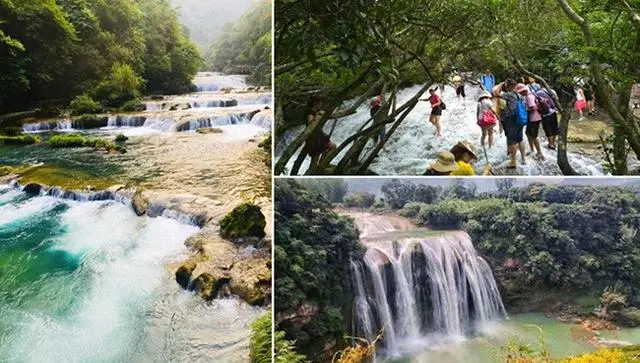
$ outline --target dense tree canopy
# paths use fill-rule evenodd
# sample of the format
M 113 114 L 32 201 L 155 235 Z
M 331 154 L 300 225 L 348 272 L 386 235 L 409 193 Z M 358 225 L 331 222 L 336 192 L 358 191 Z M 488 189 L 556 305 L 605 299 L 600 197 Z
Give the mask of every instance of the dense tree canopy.
M 190 90 L 192 79 L 201 63 L 197 49 L 187 37 L 174 12 L 167 0 L 23 0 L 1 0 L 0 5 L 0 47 L 0 112 L 12 111 L 44 103 L 64 105 L 75 96 L 85 94 L 108 106 L 121 105 L 125 102 L 133 100 L 142 93 L 176 93 Z
M 563 105 L 561 139 L 566 137 L 566 126 L 571 114 L 568 105 L 573 99 L 572 87 L 577 77 L 589 78 L 597 84 L 600 101 L 615 122 L 618 139 L 616 146 L 615 165 L 610 165 L 612 172 L 624 173 L 625 140 L 640 157 L 640 134 L 637 120 L 628 112 L 629 94 L 632 85 L 640 75 L 640 18 L 635 11 L 640 5 L 639 1 L 579 0 L 482 0 L 476 1 L 456 0 L 436 2 L 426 0 L 321 2 L 278 0 L 276 4 L 276 85 L 278 92 L 276 103 L 276 120 L 280 137 L 285 129 L 305 122 L 300 110 L 311 95 L 322 95 L 327 99 L 325 116 L 308 127 L 303 134 L 292 142 L 276 165 L 276 173 L 282 173 L 287 162 L 306 139 L 331 119 L 340 118 L 351 113 L 369 97 L 383 90 L 391 95 L 387 102 L 393 103 L 396 89 L 414 83 L 430 84 L 447 81 L 452 70 L 478 72 L 491 69 L 498 78 L 533 76 L 557 90 Z M 364 173 L 383 145 L 363 153 L 364 141 L 375 134 L 377 128 L 387 123 L 387 141 L 417 102 L 417 96 L 396 107 L 387 120 L 371 122 L 338 147 L 338 151 L 328 153 L 311 166 L 311 173 Z M 567 162 L 565 143 L 560 142 L 559 165 L 565 174 L 575 173 Z M 348 110 L 337 107 L 350 98 Z
M 279 180 L 275 185 L 275 222 L 277 226 L 275 238 L 278 244 L 274 247 L 275 263 L 275 303 L 277 307 L 276 328 L 286 331 L 288 340 L 295 340 L 297 349 L 312 358 L 322 354 L 325 344 L 330 341 L 342 341 L 343 335 L 350 323 L 350 313 L 352 296 L 349 278 L 350 258 L 360 258 L 363 249 L 358 243 L 358 236 L 352 221 L 330 210 L 330 204 L 318 193 L 302 187 L 296 180 Z M 300 312 L 301 306 L 308 307 Z
M 207 56 L 206 65 L 207 69 L 229 73 L 249 74 L 248 81 L 260 85 L 271 86 L 272 30 L 272 0 L 257 0 L 251 7 L 237 22 L 226 25 L 225 29 L 211 47 Z

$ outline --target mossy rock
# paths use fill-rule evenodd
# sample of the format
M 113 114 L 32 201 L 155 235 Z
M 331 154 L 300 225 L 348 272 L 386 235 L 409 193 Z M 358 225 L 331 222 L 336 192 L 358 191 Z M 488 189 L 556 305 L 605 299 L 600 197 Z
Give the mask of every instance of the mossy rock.
M 88 115 L 84 115 L 75 120 L 74 120 L 73 124 L 74 128 L 79 129 L 93 129 L 100 128 L 108 126 L 108 117 L 104 116 Z
M 208 273 L 202 273 L 194 280 L 192 286 L 194 291 L 198 293 L 203 299 L 207 300 L 211 300 L 215 298 L 223 287 L 229 283 L 229 278 L 225 278 L 227 277 L 216 279 L 212 275 Z
M 223 130 L 218 128 L 199 128 L 201 129 L 197 129 L 196 132 L 202 134 L 218 134 L 223 133 Z
M 129 138 L 126 136 L 122 134 L 118 134 L 115 139 L 115 142 L 120 143 L 126 142 Z
M 259 206 L 249 203 L 244 203 L 229 213 L 219 222 L 221 235 L 223 238 L 232 239 L 248 237 L 253 237 L 262 238 L 266 235 L 265 231 L 266 223 L 266 219 Z
M 0 166 L 0 176 L 4 176 L 9 175 L 13 173 L 13 168 L 9 166 Z
M 180 286 L 181 286 L 185 289 L 189 288 L 188 287 L 190 282 L 191 276 L 197 265 L 195 262 L 188 262 L 183 265 L 177 270 L 175 274 L 176 280 Z

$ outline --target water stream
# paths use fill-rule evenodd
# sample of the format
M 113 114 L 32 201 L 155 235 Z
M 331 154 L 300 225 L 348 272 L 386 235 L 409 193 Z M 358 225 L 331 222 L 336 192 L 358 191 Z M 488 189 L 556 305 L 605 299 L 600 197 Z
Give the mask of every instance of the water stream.
M 137 217 L 128 206 L 114 201 L 93 201 L 79 202 L 47 196 L 29 197 L 11 186 L 0 186 L 0 316 L 0 360 L 12 362 L 45 362 L 186 361 L 201 362 L 219 359 L 235 362 L 246 361 L 249 324 L 261 311 L 235 299 L 215 301 L 210 304 L 175 285 L 169 264 L 179 260 L 186 254 L 185 239 L 197 232 L 199 228 L 168 218 Z
M 477 86 L 467 85 L 467 99 L 457 99 L 454 88 L 446 87 L 443 99 L 447 106 L 441 118 L 443 135 L 439 140 L 434 137 L 435 128 L 427 121 L 431 110 L 427 102 L 420 102 L 398 128 L 386 145 L 388 151 L 382 151 L 369 168 L 378 175 L 421 175 L 441 151 L 448 150 L 461 140 L 466 140 L 472 143 L 481 159 L 477 163 L 475 172 L 480 173 L 485 163 L 485 158 L 480 143 L 481 130 L 476 124 L 476 103 L 479 90 Z M 362 104 L 355 114 L 339 119 L 330 138 L 338 145 L 358 131 L 365 121 L 370 118 L 368 104 Z M 529 157 L 526 165 L 520 165 L 516 173 L 524 175 L 561 175 L 557 162 L 556 153 L 546 148 L 542 148 L 546 161 L 536 161 Z M 601 162 L 576 153 L 569 153 L 570 164 L 580 173 L 587 175 L 604 175 Z M 503 173 L 507 163 L 506 144 L 504 136 L 499 136 L 496 128 L 496 142 L 493 148 L 487 150 L 487 158 L 497 171 Z M 276 149 L 276 155 L 279 157 L 289 143 L 304 131 L 304 125 L 289 130 L 282 135 Z M 401 90 L 398 95 L 398 104 L 401 105 L 415 95 L 423 87 L 419 85 Z M 335 121 L 328 121 L 323 130 L 329 135 Z M 287 171 L 291 169 L 300 149 L 288 162 Z M 307 157 L 299 173 L 303 173 L 308 169 L 309 157 Z M 544 134 L 540 130 L 542 144 L 546 145 Z M 333 161 L 340 160 L 348 148 Z M 375 145 L 370 141 L 366 151 Z
M 541 336 L 552 357 L 558 359 L 596 350 L 602 343 L 640 344 L 640 329 L 622 329 L 610 332 L 603 332 L 598 336 L 576 324 L 564 323 L 539 313 L 507 315 L 490 266 L 476 251 L 469 236 L 463 232 L 435 231 L 414 227 L 401 217 L 349 212 L 355 221 L 366 249 L 363 261 L 351 261 L 351 275 L 354 297 L 352 335 L 373 341 L 380 331 L 384 330 L 383 341 L 378 345 L 377 362 L 463 363 L 490 363 L 503 360 L 506 351 L 503 347 L 511 343 L 528 346 L 538 350 Z

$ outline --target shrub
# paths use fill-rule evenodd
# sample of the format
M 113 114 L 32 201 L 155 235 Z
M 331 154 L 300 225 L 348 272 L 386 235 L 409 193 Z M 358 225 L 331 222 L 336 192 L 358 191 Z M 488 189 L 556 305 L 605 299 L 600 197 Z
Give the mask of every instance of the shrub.
M 360 208 L 371 208 L 374 204 L 376 200 L 374 194 L 370 193 L 354 193 L 347 195 L 344 199 L 345 206 L 349 207 Z
M 7 145 L 30 145 L 38 143 L 41 141 L 40 138 L 34 135 L 23 135 L 19 136 L 0 136 L 0 145 L 4 144 Z
M 115 108 L 120 107 L 131 101 L 136 100 L 140 97 L 140 93 L 139 89 L 142 85 L 142 77 L 138 76 L 130 65 L 118 63 L 113 66 L 109 78 L 99 83 L 95 90 L 95 97 L 104 105 Z
M 94 114 L 99 113 L 103 111 L 103 107 L 97 102 L 88 95 L 83 93 L 82 95 L 76 96 L 71 102 L 69 106 L 71 110 L 71 114 L 75 115 L 84 114 Z
M 97 138 L 86 137 L 79 134 L 58 134 L 47 140 L 47 144 L 52 147 L 57 148 L 87 147 L 91 147 L 97 149 L 104 149 L 108 151 L 114 150 L 122 152 L 122 147 L 117 145 L 114 143 L 103 139 Z
M 250 359 L 251 363 L 270 363 L 272 359 L 272 336 L 271 332 L 272 320 L 272 315 L 270 311 L 255 320 L 251 325 L 250 350 Z
M 121 111 L 128 112 L 138 112 L 145 111 L 146 109 L 146 105 L 142 103 L 141 103 L 140 99 L 136 98 L 135 98 L 123 104 L 120 108 Z

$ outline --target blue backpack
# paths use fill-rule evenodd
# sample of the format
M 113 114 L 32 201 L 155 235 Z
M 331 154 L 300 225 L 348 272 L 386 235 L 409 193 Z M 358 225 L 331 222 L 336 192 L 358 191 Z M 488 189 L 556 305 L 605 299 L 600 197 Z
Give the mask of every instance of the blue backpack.
M 523 126 L 527 125 L 528 121 L 528 113 L 526 108 L 525 99 L 522 97 L 518 97 L 516 112 L 516 122 L 519 126 Z

